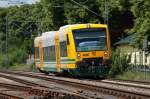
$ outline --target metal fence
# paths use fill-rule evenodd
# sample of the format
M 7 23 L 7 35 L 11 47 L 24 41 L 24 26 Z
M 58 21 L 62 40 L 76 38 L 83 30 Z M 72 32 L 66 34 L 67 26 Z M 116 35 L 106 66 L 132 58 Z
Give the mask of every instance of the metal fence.
M 131 52 L 126 52 L 128 63 L 129 65 L 127 69 L 128 70 L 126 71 L 131 73 L 129 76 L 133 76 L 133 80 L 150 80 L 150 53 L 145 52 L 147 51 L 140 50 L 136 50 Z M 132 77 L 128 77 L 130 78 Z

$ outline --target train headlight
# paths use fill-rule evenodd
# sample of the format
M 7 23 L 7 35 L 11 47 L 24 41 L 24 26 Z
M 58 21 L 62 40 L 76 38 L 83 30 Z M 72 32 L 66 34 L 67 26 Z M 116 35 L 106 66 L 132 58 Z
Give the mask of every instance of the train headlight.
M 80 53 L 77 53 L 77 58 L 80 58 Z
M 104 52 L 104 56 L 107 57 L 108 57 L 108 52 Z

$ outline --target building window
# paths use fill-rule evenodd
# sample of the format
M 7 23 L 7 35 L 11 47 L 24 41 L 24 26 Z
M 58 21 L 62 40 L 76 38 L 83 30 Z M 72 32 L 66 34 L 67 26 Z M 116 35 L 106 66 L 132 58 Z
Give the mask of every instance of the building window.
M 145 63 L 147 63 L 147 58 L 148 58 L 146 54 L 145 56 Z

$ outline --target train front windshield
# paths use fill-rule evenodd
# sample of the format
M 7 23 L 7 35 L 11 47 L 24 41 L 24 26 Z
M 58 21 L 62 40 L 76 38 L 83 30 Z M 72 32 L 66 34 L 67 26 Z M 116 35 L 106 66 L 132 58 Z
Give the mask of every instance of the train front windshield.
M 76 50 L 80 52 L 89 51 L 98 51 L 105 50 L 107 49 L 106 42 L 107 42 L 106 37 L 107 37 L 106 34 L 106 29 L 102 28 L 101 29 L 99 28 L 94 29 L 90 28 L 91 29 L 85 29 L 73 30 L 74 39 L 76 47 Z

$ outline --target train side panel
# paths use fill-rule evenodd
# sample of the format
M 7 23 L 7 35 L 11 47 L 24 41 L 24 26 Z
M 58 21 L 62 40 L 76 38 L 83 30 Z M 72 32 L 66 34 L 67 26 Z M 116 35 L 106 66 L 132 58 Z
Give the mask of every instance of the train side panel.
M 44 35 L 43 35 L 42 39 L 43 38 L 42 40 L 43 44 L 43 57 L 44 55 L 43 60 L 43 70 L 47 72 L 57 72 L 56 65 L 56 53 L 55 55 L 56 51 L 55 44 L 55 40 L 56 32 L 52 31 L 53 32 L 49 32 Z

